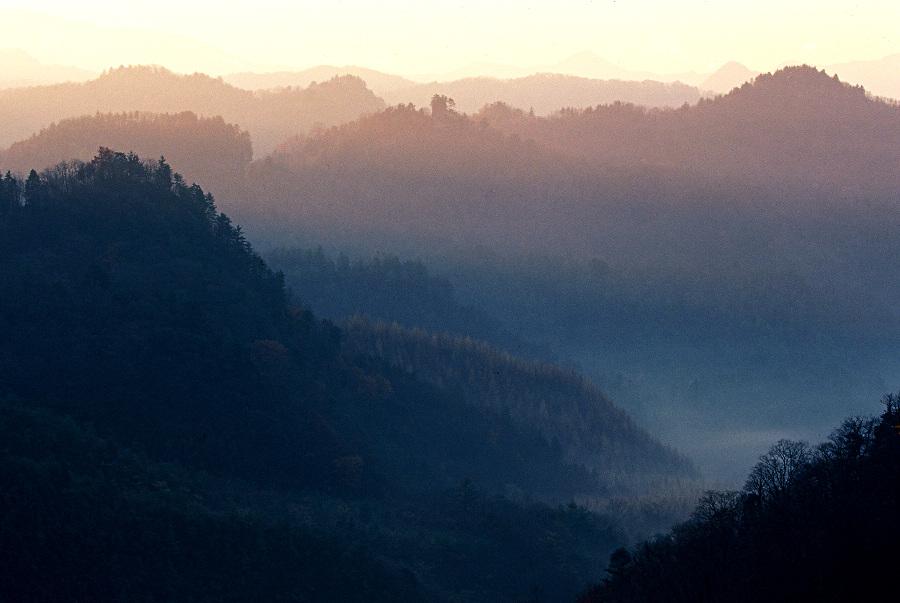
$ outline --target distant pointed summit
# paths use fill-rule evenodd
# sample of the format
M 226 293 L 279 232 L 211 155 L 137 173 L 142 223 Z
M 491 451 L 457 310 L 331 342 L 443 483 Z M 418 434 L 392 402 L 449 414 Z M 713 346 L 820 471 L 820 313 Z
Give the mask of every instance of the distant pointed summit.
M 760 73 L 749 69 L 744 64 L 732 61 L 725 64 L 710 75 L 704 80 L 700 86 L 701 89 L 722 94 L 729 92 L 733 89 L 756 77 Z

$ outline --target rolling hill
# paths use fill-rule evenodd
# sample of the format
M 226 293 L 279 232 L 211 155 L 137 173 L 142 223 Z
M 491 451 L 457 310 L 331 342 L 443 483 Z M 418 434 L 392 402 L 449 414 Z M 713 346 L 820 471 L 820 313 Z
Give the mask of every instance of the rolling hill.
M 439 99 L 432 112 L 399 107 L 286 143 L 272 157 L 254 163 L 249 172 L 251 198 L 232 209 L 259 239 L 286 245 L 296 239 L 372 255 L 375 250 L 428 259 L 429 270 L 449 277 L 463 301 L 503 320 L 503 328 L 522 340 L 547 347 L 559 357 L 576 357 L 599 382 L 638 384 L 616 392 L 660 432 L 668 433 L 714 468 L 721 441 L 744 443 L 733 454 L 749 466 L 775 424 L 782 434 L 812 438 L 897 377 L 888 359 L 900 336 L 894 300 L 900 293 L 894 259 L 900 250 L 897 204 L 900 108 L 815 69 L 799 66 L 764 75 L 723 96 L 679 109 L 647 109 L 618 103 L 543 117 L 497 104 L 469 117 L 453 111 Z M 824 411 L 811 383 L 826 384 L 837 391 Z M 705 445 L 699 433 L 718 433 Z
M 115 148 L 126 148 L 144 157 L 164 157 L 188 181 L 235 191 L 241 190 L 245 171 L 252 159 L 252 148 L 249 134 L 236 126 L 225 123 L 221 117 L 201 118 L 190 112 L 173 114 L 128 113 L 104 114 L 68 119 L 50 125 L 26 140 L 17 142 L 0 152 L 0 165 L 5 170 L 26 174 L 33 166 L 52 166 L 71 160 L 89 161 L 100 147 Z
M 248 72 L 230 74 L 223 77 L 225 81 L 237 87 L 249 90 L 269 90 L 288 87 L 296 87 L 305 88 L 316 82 L 322 82 L 343 76 L 352 76 L 364 80 L 368 88 L 381 98 L 398 89 L 412 86 L 416 82 L 403 77 L 357 66 L 343 66 L 321 65 L 307 69 L 298 71 L 284 71 L 260 73 Z
M 203 74 L 180 75 L 158 67 L 139 66 L 111 69 L 95 79 L 82 83 L 71 83 L 0 90 L 0 145 L 7 145 L 30 136 L 53 123 L 66 119 L 101 113 L 141 112 L 158 113 L 177 113 L 189 111 L 203 117 L 219 117 L 250 132 L 256 155 L 264 155 L 288 138 L 317 126 L 329 126 L 352 120 L 363 114 L 381 109 L 385 106 L 357 77 L 338 78 L 304 88 L 256 93 L 238 88 Z

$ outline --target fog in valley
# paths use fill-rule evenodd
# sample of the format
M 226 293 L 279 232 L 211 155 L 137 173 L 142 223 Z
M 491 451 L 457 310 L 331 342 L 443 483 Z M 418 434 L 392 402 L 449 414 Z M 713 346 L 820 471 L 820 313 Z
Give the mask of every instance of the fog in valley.
M 4 20 L 15 26 L 0 57 L 0 509 L 0 599 L 14 601 L 764 601 L 841 600 L 865 594 L 893 570 L 900 474 L 900 276 L 900 39 L 883 24 L 900 15 L 892 4 L 855 10 L 825 4 L 814 16 L 793 2 L 767 36 L 755 36 L 777 7 L 704 8 L 692 0 L 677 9 L 660 1 L 651 14 L 614 3 L 482 7 L 407 4 L 285 7 L 265 0 L 257 10 L 164 2 L 150 10 L 90 3 L 81 15 L 64 5 L 37 10 L 14 1 Z

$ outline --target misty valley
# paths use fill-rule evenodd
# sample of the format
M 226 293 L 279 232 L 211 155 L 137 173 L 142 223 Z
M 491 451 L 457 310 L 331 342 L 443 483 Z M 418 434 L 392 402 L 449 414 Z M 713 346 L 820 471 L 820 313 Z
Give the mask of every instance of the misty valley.
M 858 84 L 870 64 L 786 65 L 762 74 L 732 62 L 716 71 L 667 79 L 638 70 L 601 78 L 584 73 L 613 68 L 586 54 L 542 71 L 430 81 L 356 66 L 182 74 L 156 65 L 119 66 L 95 73 L 1 51 L 0 76 L 0 601 L 167 601 L 710 602 L 871 600 L 894 585 L 900 529 L 900 103 Z

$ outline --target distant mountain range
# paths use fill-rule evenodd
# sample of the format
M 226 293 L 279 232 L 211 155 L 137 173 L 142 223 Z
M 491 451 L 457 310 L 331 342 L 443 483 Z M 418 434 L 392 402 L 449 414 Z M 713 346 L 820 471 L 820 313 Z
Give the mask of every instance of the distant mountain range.
M 289 87 L 306 87 L 315 82 L 322 82 L 341 75 L 350 75 L 361 78 L 375 94 L 384 98 L 393 97 L 402 89 L 437 83 L 445 88 L 469 80 L 522 80 L 538 74 L 566 75 L 589 80 L 614 80 L 637 82 L 679 83 L 695 87 L 706 93 L 724 94 L 761 73 L 735 61 L 729 61 L 713 72 L 686 71 L 670 73 L 624 68 L 590 51 L 583 51 L 556 62 L 528 68 L 487 62 L 470 64 L 450 72 L 412 75 L 400 75 L 357 65 L 320 65 L 298 70 L 260 71 L 243 71 L 224 75 L 223 79 L 233 86 L 249 90 L 259 90 Z M 0 49 L 0 63 L 4 67 L 0 77 L 0 88 L 6 88 L 88 80 L 95 76 L 95 72 L 71 66 L 44 64 L 20 49 Z M 844 81 L 864 86 L 875 95 L 900 99 L 900 53 L 877 59 L 818 65 L 830 74 L 836 74 Z
M 545 113 L 564 106 L 585 107 L 615 100 L 650 106 L 668 106 L 695 102 L 700 96 L 727 93 L 762 73 L 735 61 L 729 61 L 711 73 L 694 72 L 661 73 L 623 68 L 591 52 L 581 52 L 558 62 L 531 69 L 495 64 L 474 64 L 449 73 L 403 77 L 357 66 L 319 66 L 304 70 L 267 73 L 242 73 L 225 76 L 225 80 L 238 87 L 256 89 L 309 85 L 312 81 L 323 81 L 339 75 L 351 75 L 362 78 L 372 90 L 391 104 L 411 102 L 424 106 L 432 93 L 447 94 L 455 99 L 460 110 L 470 112 L 478 110 L 485 104 L 500 100 L 521 108 L 534 107 L 536 112 Z M 900 99 L 900 53 L 882 59 L 826 65 L 823 70 L 839 76 L 842 81 L 865 86 L 874 95 Z
M 339 76 L 350 75 L 364 80 L 369 88 L 379 96 L 383 96 L 396 90 L 416 85 L 415 80 L 362 67 L 322 65 L 298 71 L 283 71 L 264 73 L 246 72 L 227 75 L 223 79 L 234 86 L 250 90 L 274 89 L 288 87 L 300 87 L 304 88 L 315 82 L 324 82 Z
M 900 53 L 874 60 L 850 62 L 831 65 L 826 67 L 826 71 L 837 74 L 842 80 L 862 84 L 873 94 L 900 100 Z
M 416 85 L 392 91 L 383 96 L 390 105 L 413 103 L 418 106 L 427 106 L 434 94 L 446 95 L 453 99 L 458 110 L 468 113 L 473 113 L 492 103 L 503 102 L 526 110 L 533 109 L 536 114 L 546 115 L 564 108 L 582 108 L 617 102 L 622 102 L 651 107 L 676 107 L 686 104 L 695 104 L 702 96 L 701 91 L 695 87 L 676 82 L 602 80 L 548 73 L 512 79 L 499 79 L 483 77 L 462 79 L 450 82 L 436 82 Z
M 634 404 L 654 409 L 652 419 L 661 433 L 685 432 L 685 423 L 704 426 L 696 431 L 752 442 L 753 432 L 777 426 L 807 433 L 846 414 L 871 384 L 894 382 L 897 370 L 871 371 L 823 404 L 807 383 L 838 389 L 838 370 L 848 359 L 872 357 L 878 367 L 898 338 L 896 258 L 900 245 L 896 190 L 900 190 L 900 109 L 821 71 L 802 65 L 763 75 L 723 96 L 673 110 L 614 105 L 541 116 L 499 104 L 472 115 L 395 107 L 342 126 L 295 139 L 249 169 L 247 196 L 228 211 L 252 232 L 277 244 L 300 239 L 338 248 L 385 250 L 410 257 L 448 257 L 469 249 L 480 271 L 493 255 L 518 258 L 538 276 L 509 277 L 505 263 L 476 283 L 469 270 L 453 286 L 470 285 L 460 298 L 510 322 L 503 326 L 520 338 L 550 345 L 560 357 L 581 349 L 583 361 L 648 384 Z M 541 264 L 533 256 L 603 260 L 563 279 L 558 264 Z M 698 455 L 711 453 L 697 439 L 672 442 Z M 748 465 L 760 453 L 744 443 Z
M 265 155 L 290 136 L 303 133 L 314 127 L 336 125 L 384 108 L 384 102 L 369 90 L 361 79 L 354 77 L 341 77 L 300 89 L 289 89 L 257 93 L 232 86 L 221 79 L 202 74 L 181 75 L 159 67 L 139 66 L 113 69 L 90 81 L 0 90 L 0 145 L 8 145 L 32 135 L 60 120 L 102 113 L 140 112 L 167 113 L 193 112 L 202 117 L 220 117 L 249 131 L 256 155 Z
M 33 57 L 20 50 L 12 49 L 0 49 L 0 88 L 7 88 L 48 84 L 63 82 L 78 82 L 87 80 L 98 75 L 93 72 L 75 67 L 59 65 L 50 65 L 42 63 Z

